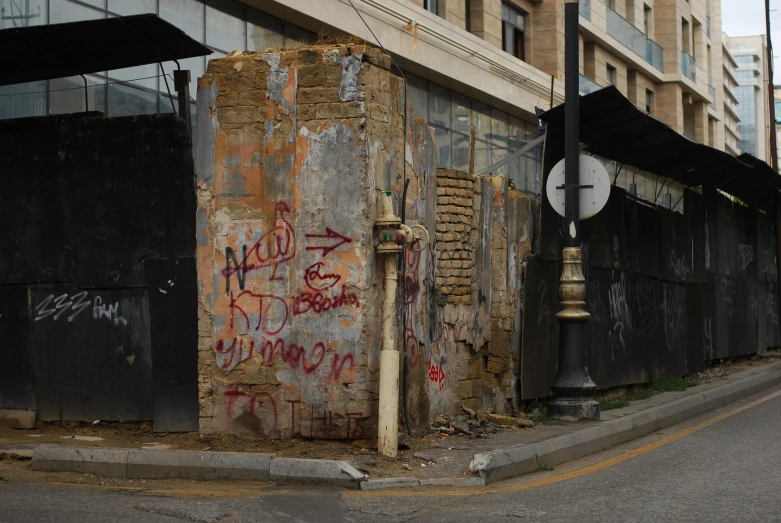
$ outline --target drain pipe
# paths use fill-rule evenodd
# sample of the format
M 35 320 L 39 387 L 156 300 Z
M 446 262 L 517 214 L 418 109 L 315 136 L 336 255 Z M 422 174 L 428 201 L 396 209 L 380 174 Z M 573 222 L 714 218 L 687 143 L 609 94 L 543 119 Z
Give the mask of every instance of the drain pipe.
M 396 316 L 397 262 L 403 246 L 410 245 L 419 241 L 428 241 L 428 235 L 424 228 L 421 236 L 417 236 L 411 227 L 402 224 L 400 219 L 394 215 L 390 191 L 380 192 L 381 217 L 375 222 L 376 238 L 378 242 L 376 253 L 382 256 L 385 274 L 385 295 L 382 314 L 383 324 L 383 341 L 380 356 L 378 450 L 381 455 L 393 458 L 397 457 L 398 447 L 399 375 L 400 353 L 396 346 L 395 336 L 397 328 L 395 320 Z

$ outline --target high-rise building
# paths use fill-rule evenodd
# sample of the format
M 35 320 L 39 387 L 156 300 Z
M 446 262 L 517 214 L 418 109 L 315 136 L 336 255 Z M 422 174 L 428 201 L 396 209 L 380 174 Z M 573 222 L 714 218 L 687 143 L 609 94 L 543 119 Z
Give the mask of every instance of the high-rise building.
M 767 50 L 766 39 L 764 35 L 753 36 L 729 37 L 728 46 L 737 63 L 736 76 L 738 84 L 736 91 L 738 100 L 738 112 L 740 119 L 738 126 L 739 136 L 738 147 L 742 153 L 748 153 L 771 164 L 770 149 L 770 133 L 775 131 L 775 123 L 771 121 L 768 92 L 767 65 Z
M 775 122 L 776 144 L 781 144 L 781 86 L 775 85 L 774 88 L 774 108 Z M 781 147 L 777 147 L 777 165 L 781 166 Z
M 739 155 L 741 152 L 738 147 L 737 143 L 739 138 L 738 124 L 740 120 L 738 109 L 738 105 L 737 90 L 738 84 L 736 72 L 737 67 L 737 63 L 731 53 L 727 46 L 728 36 L 723 33 L 722 44 L 723 95 L 724 127 L 724 150 L 734 155 Z
M 462 170 L 469 167 L 470 130 L 474 129 L 474 168 L 478 171 L 524 145 L 537 135 L 536 107 L 546 109 L 563 102 L 564 60 L 564 2 L 558 0 L 246 0 L 0 0 L 0 28 L 53 23 L 152 12 L 176 25 L 221 56 L 235 49 L 261 50 L 291 45 L 314 38 L 317 33 L 354 35 L 387 48 L 407 78 L 407 93 L 415 114 L 427 117 L 435 131 L 440 166 Z M 583 93 L 612 84 L 632 102 L 696 141 L 724 149 L 726 115 L 730 97 L 724 94 L 720 0 L 580 0 L 580 85 Z M 89 75 L 89 110 L 104 110 L 109 116 L 172 111 L 168 88 L 158 66 L 148 66 Z M 85 109 L 81 77 L 0 89 L 0 118 L 79 111 Z M 539 191 L 541 151 L 534 149 L 503 170 L 521 190 Z M 180 64 L 192 71 L 194 97 L 196 81 L 206 68 L 207 58 L 193 58 Z M 168 75 L 175 66 L 167 62 L 162 66 Z

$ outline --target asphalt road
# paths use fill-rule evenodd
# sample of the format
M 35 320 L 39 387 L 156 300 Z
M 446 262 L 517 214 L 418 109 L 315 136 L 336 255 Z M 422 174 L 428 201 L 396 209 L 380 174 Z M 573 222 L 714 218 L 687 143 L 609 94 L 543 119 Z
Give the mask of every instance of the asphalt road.
M 781 424 L 781 395 L 658 448 L 647 447 L 665 436 L 655 435 L 555 470 L 480 489 L 462 490 L 453 488 L 417 491 L 413 497 L 406 491 L 365 493 L 323 489 L 268 487 L 242 491 L 243 495 L 185 495 L 176 490 L 154 493 L 92 487 L 63 486 L 46 483 L 0 482 L 0 522 L 54 521 L 59 522 L 105 521 L 172 522 L 252 521 L 271 522 L 420 522 L 475 523 L 519 521 L 638 522 L 680 521 L 735 522 L 781 521 L 781 449 L 779 431 Z M 554 478 L 579 469 L 591 470 L 597 464 L 639 447 L 648 451 L 604 469 L 537 487 L 534 480 Z M 706 419 L 702 418 L 663 431 L 671 435 Z

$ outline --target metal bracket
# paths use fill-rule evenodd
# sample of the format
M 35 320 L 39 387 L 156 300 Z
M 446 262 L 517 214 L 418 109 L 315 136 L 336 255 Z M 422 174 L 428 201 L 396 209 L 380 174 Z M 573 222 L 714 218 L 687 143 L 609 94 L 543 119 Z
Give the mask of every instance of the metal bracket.
M 584 185 L 569 183 L 565 183 L 565 184 L 558 186 L 556 186 L 556 189 L 565 189 L 569 188 L 586 189 L 593 189 L 594 185 Z

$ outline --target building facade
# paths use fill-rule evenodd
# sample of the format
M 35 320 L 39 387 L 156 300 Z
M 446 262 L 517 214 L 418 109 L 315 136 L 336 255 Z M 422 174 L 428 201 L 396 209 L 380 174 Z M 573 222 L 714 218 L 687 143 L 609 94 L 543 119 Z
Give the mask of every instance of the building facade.
M 737 62 L 727 46 L 728 36 L 723 33 L 722 44 L 723 93 L 724 129 L 724 150 L 734 155 L 739 155 L 741 152 L 737 144 L 739 138 L 738 125 L 740 118 L 738 110 L 738 104 L 737 91 L 738 85 L 736 69 L 737 69 Z
M 771 120 L 768 94 L 767 63 L 767 51 L 766 40 L 763 35 L 755 36 L 730 37 L 728 46 L 737 63 L 736 76 L 738 84 L 736 91 L 738 102 L 738 111 L 740 119 L 738 126 L 739 134 L 738 147 L 742 153 L 747 153 L 771 164 L 770 147 L 770 133 L 775 131 L 775 124 Z
M 213 50 L 211 57 L 184 60 L 182 67 L 192 70 L 191 94 L 208 61 L 236 49 L 259 50 L 289 46 L 315 39 L 316 34 L 353 35 L 384 46 L 394 57 L 407 80 L 407 95 L 415 115 L 426 117 L 435 129 L 439 167 L 468 170 L 471 156 L 475 172 L 484 169 L 537 136 L 536 108 L 547 109 L 563 101 L 564 61 L 564 2 L 519 0 L 289 0 L 91 0 L 0 0 L 0 28 L 63 22 L 150 12 L 158 14 Z M 632 102 L 696 141 L 725 149 L 725 105 L 731 101 L 723 86 L 720 0 L 581 0 L 580 5 L 580 80 L 582 93 L 613 84 Z M 170 76 L 175 64 L 165 62 L 161 67 L 152 65 L 89 76 L 89 107 L 85 107 L 81 79 L 62 79 L 3 88 L 0 92 L 0 119 L 98 109 L 111 116 L 173 112 Z M 539 148 L 502 169 L 522 191 L 538 193 L 541 161 Z M 473 158 L 470 152 L 470 130 L 475 129 Z

